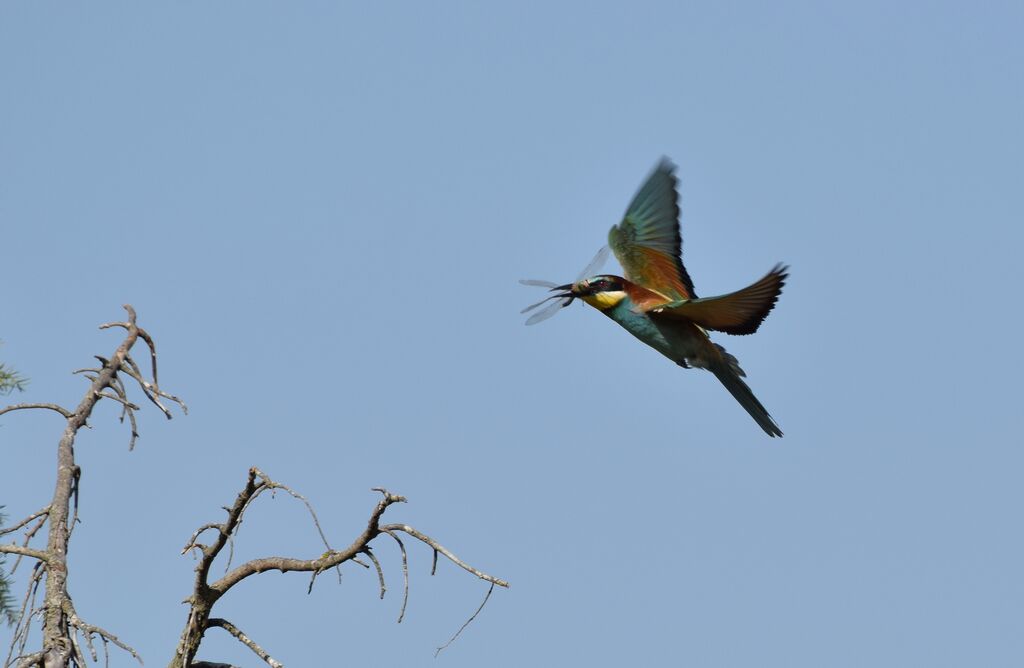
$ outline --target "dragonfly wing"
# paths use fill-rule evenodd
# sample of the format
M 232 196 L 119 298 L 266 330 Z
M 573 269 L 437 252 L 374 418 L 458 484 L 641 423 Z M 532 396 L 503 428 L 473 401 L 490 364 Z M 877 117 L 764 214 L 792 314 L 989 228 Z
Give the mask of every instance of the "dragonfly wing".
M 563 308 L 571 303 L 572 297 L 566 297 L 552 302 L 544 308 L 530 316 L 527 320 L 525 324 L 529 326 L 536 324 L 550 318 L 557 313 Z
M 577 277 L 577 281 L 596 275 L 604 265 L 610 252 L 610 248 L 606 245 L 601 248 L 587 266 L 581 271 Z

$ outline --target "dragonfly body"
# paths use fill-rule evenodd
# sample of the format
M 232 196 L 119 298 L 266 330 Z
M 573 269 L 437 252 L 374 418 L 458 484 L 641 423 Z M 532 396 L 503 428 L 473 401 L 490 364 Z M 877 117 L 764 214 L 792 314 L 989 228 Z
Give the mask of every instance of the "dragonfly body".
M 755 332 L 774 306 L 787 277 L 787 268 L 780 264 L 757 282 L 739 291 L 712 298 L 698 298 L 681 259 L 681 241 L 678 222 L 679 214 L 674 166 L 663 160 L 651 174 L 632 201 L 622 222 L 609 231 L 609 244 L 626 272 L 625 277 L 607 274 L 581 278 L 574 283 L 558 286 L 536 280 L 526 283 L 550 287 L 556 302 L 530 318 L 527 325 L 540 321 L 577 299 L 581 299 L 613 320 L 635 337 L 684 368 L 699 368 L 712 372 L 769 436 L 782 436 L 781 430 L 744 381 L 745 374 L 734 356 L 709 338 L 709 329 L 741 336 Z

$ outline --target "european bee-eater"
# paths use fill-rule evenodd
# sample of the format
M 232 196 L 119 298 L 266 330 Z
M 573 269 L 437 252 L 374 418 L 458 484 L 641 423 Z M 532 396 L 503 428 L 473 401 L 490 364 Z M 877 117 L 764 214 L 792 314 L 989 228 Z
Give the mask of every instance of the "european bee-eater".
M 778 265 L 759 281 L 739 291 L 717 297 L 697 298 L 692 281 L 682 262 L 677 185 L 673 164 L 663 158 L 634 197 L 621 223 L 612 227 L 608 235 L 609 245 L 625 271 L 625 278 L 614 275 L 580 276 L 576 282 L 559 286 L 545 281 L 523 281 L 527 284 L 552 288 L 555 303 L 531 317 L 527 324 L 539 322 L 578 298 L 605 314 L 637 338 L 684 368 L 701 368 L 712 372 L 769 436 L 782 436 L 782 431 L 742 379 L 745 375 L 736 358 L 708 337 L 708 329 L 741 336 L 754 333 L 774 306 L 787 277 L 787 266 Z M 601 252 L 584 274 L 591 274 L 593 266 L 603 260 Z M 523 310 L 535 309 L 541 302 Z

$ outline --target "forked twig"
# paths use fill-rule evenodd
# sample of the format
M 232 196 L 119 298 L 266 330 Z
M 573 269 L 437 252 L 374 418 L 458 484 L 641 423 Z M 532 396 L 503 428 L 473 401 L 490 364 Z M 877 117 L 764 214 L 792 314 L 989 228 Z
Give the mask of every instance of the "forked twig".
M 33 513 L 16 524 L 4 529 L 0 529 L 0 536 L 16 531 L 25 526 L 32 521 L 44 515 L 48 514 L 49 510 L 49 504 L 38 511 Z
M 95 634 L 119 647 L 124 651 L 128 653 L 142 665 L 143 661 L 135 649 L 123 642 L 118 637 L 102 628 L 85 622 L 79 618 L 70 603 L 66 607 L 66 612 L 68 620 L 68 624 L 72 627 L 81 631 L 85 634 Z

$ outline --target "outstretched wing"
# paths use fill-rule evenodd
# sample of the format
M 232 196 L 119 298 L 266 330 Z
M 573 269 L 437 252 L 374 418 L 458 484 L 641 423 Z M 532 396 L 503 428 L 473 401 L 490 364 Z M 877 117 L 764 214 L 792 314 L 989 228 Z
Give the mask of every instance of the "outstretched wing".
M 707 329 L 721 331 L 729 334 L 742 335 L 754 333 L 774 306 L 788 276 L 788 267 L 780 264 L 775 267 L 763 278 L 751 285 L 738 291 L 721 296 L 683 301 L 649 308 L 648 312 L 655 318 L 675 318 L 688 320 Z
M 609 244 L 623 268 L 628 280 L 664 295 L 671 301 L 695 298 L 693 284 L 682 263 L 677 184 L 674 174 L 675 165 L 663 158 L 634 197 L 621 223 L 611 228 L 609 235 Z

